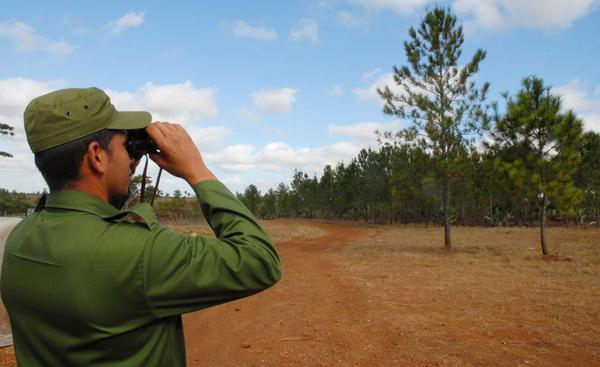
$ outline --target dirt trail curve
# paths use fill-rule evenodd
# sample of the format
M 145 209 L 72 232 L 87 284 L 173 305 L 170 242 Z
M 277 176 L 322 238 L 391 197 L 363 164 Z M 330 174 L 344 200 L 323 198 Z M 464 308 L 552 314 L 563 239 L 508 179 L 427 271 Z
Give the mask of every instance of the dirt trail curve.
M 348 278 L 327 254 L 350 240 L 361 238 L 367 240 L 375 234 L 376 230 L 320 223 L 315 225 L 326 231 L 325 235 L 313 238 L 282 242 L 277 245 L 284 266 L 284 276 L 276 286 L 262 294 L 184 316 L 188 366 L 350 366 L 354 365 L 373 366 L 386 358 L 380 354 L 394 345 L 386 345 L 385 325 L 374 325 L 365 318 L 369 300 L 362 296 L 360 288 L 348 282 Z

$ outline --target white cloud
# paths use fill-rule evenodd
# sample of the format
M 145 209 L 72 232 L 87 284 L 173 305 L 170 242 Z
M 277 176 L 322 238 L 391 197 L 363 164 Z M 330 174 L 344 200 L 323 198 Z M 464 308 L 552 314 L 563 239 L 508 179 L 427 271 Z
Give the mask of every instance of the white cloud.
M 20 52 L 27 52 L 32 51 L 37 48 L 39 48 L 40 36 L 36 34 L 32 27 L 24 23 L 16 21 L 9 22 L 0 24 L 0 37 L 7 38 L 13 42 L 13 46 Z
M 552 88 L 552 94 L 561 95 L 563 112 L 571 109 L 583 120 L 585 129 L 600 132 L 600 93 L 597 92 L 600 86 L 596 87 L 596 92 L 592 93 L 587 92 L 592 89 L 584 82 L 578 79 L 574 79 L 566 84 Z
M 573 0 L 569 1 L 559 0 L 530 0 L 526 1 L 518 0 L 454 0 L 453 5 L 454 10 L 460 15 L 464 17 L 465 31 L 473 33 L 480 29 L 487 30 L 498 30 L 516 27 L 534 28 L 548 30 L 564 29 L 569 27 L 575 20 L 588 14 L 596 9 L 600 3 L 598 0 Z
M 271 127 L 269 126 L 260 126 L 259 125 L 258 130 L 260 132 L 261 136 L 265 137 L 269 136 L 274 137 L 285 138 L 289 136 L 288 131 Z
M 506 26 L 506 20 L 496 5 L 488 1 L 464 0 L 456 0 L 454 3 L 454 9 L 457 13 L 467 17 L 464 22 L 465 31 L 469 34 L 474 33 L 477 29 L 482 28 L 493 30 L 499 30 Z
M 377 68 L 370 70 L 363 73 L 361 77 L 361 78 L 364 82 L 368 82 L 371 80 L 375 77 L 381 74 L 382 71 L 381 68 Z
M 346 162 L 355 157 L 358 152 L 372 142 L 367 137 L 373 128 L 390 129 L 395 127 L 394 123 L 363 123 L 351 125 L 331 125 L 329 130 L 332 135 L 349 137 L 349 141 L 318 147 L 295 147 L 282 142 L 272 142 L 261 147 L 253 145 L 240 144 L 227 146 L 224 142 L 234 134 L 231 129 L 221 126 L 201 126 L 198 122 L 216 113 L 213 89 L 197 89 L 190 83 L 159 85 L 149 82 L 141 87 L 130 91 L 107 91 L 116 107 L 121 110 L 142 109 L 150 111 L 160 119 L 182 122 L 201 151 L 209 167 L 237 189 L 241 190 L 250 183 L 260 183 L 263 188 L 273 187 L 279 182 L 289 179 L 294 169 L 300 169 L 308 173 L 321 172 L 326 164 L 335 165 L 340 162 Z M 13 153 L 15 158 L 2 160 L 2 174 L 0 178 L 0 187 L 22 191 L 41 191 L 46 185 L 35 167 L 22 127 L 22 113 L 27 103 L 35 97 L 53 90 L 68 86 L 62 81 L 43 82 L 19 78 L 0 80 L 0 121 L 9 122 L 17 128 L 17 136 L 0 138 L 0 149 Z M 171 192 L 177 188 L 183 191 L 189 189 L 184 182 L 165 173 L 161 181 L 161 190 Z M 148 172 L 153 179 L 157 176 L 157 167 L 152 164 Z M 184 115 L 189 118 L 181 121 L 177 115 Z
M 261 177 L 272 177 L 276 174 L 283 174 L 286 178 L 291 177 L 292 169 L 299 169 L 308 173 L 321 172 L 326 164 L 334 166 L 341 162 L 347 163 L 357 155 L 360 150 L 369 146 L 374 148 L 377 144 L 375 130 L 388 131 L 394 131 L 402 128 L 400 120 L 395 120 L 388 122 L 365 122 L 347 125 L 329 124 L 328 131 L 330 135 L 347 137 L 351 141 L 344 141 L 329 145 L 311 148 L 307 147 L 295 147 L 283 142 L 272 142 L 260 147 L 250 144 L 238 144 L 232 145 L 218 151 L 209 152 L 204 155 L 207 162 L 226 173 L 231 173 L 244 177 L 259 172 Z M 271 182 L 269 186 L 274 187 L 275 182 Z
M 224 184 L 233 192 L 242 192 L 245 187 L 251 183 L 243 179 L 240 175 L 234 174 L 230 174 L 219 177 L 221 178 L 218 179 Z
M 368 86 L 364 87 L 354 88 L 353 91 L 354 95 L 360 100 L 365 101 L 372 101 L 377 103 L 381 106 L 385 105 L 383 101 L 380 97 L 377 92 L 378 88 L 382 89 L 387 86 L 396 94 L 402 93 L 402 89 L 394 82 L 393 73 L 388 73 L 377 75 L 371 72 L 367 72 L 368 76 L 367 81 L 374 79 Z M 365 75 L 363 75 L 363 79 L 365 79 Z
M 213 89 L 205 88 L 195 88 L 190 81 L 179 84 L 156 85 L 150 82 L 134 91 L 117 92 L 106 90 L 118 110 L 147 110 L 153 113 L 154 120 L 164 120 L 183 123 L 201 152 L 216 152 L 223 148 L 225 140 L 233 134 L 230 129 L 222 126 L 199 126 L 198 122 L 216 115 L 217 109 Z M 48 92 L 69 86 L 63 81 L 39 81 L 21 78 L 0 80 L 0 121 L 14 126 L 16 135 L 12 137 L 0 136 L 0 149 L 12 153 L 15 157 L 2 159 L 2 174 L 0 174 L 0 187 L 22 191 L 41 191 L 46 185 L 34 164 L 33 156 L 27 143 L 23 125 L 23 113 L 26 106 L 32 99 Z M 179 180 L 165 175 L 163 187 L 170 192 L 173 187 L 179 187 Z M 156 178 L 156 166 L 149 171 Z
M 395 96 L 405 95 L 406 93 L 403 87 L 399 86 L 394 79 L 394 73 L 384 73 L 382 74 L 380 69 L 376 69 L 363 73 L 362 80 L 369 84 L 365 87 L 354 88 L 353 92 L 357 99 L 361 101 L 369 101 L 377 103 L 382 108 L 385 104 L 384 100 L 379 95 L 377 91 L 379 89 L 383 90 L 387 86 Z M 429 94 L 421 89 L 414 86 L 414 92 Z
M 0 80 L 0 121 L 8 122 L 18 128 L 22 128 L 22 115 L 27 105 L 33 98 L 59 88 L 64 87 L 66 83 L 61 80 L 44 82 L 21 78 L 12 78 L 8 79 Z
M 387 123 L 373 122 L 364 122 L 347 125 L 330 124 L 328 127 L 329 134 L 336 136 L 345 136 L 353 138 L 359 141 L 363 141 L 372 144 L 376 144 L 376 136 L 375 131 L 396 131 L 402 128 L 402 124 L 400 120 L 395 120 Z
M 577 19 L 585 16 L 600 7 L 600 0 L 526 0 L 453 0 L 444 2 L 451 3 L 454 11 L 461 17 L 467 33 L 472 34 L 480 30 L 486 30 L 495 31 L 517 27 L 521 27 L 548 30 L 558 30 L 567 28 Z M 435 2 L 431 0 L 346 0 L 351 4 L 361 7 L 366 11 L 362 16 L 357 16 L 345 10 L 339 11 L 336 17 L 337 22 L 349 27 L 363 27 L 369 23 L 367 15 L 388 10 L 401 15 L 411 15 L 428 5 Z
M 41 191 L 46 185 L 34 165 L 33 156 L 27 143 L 23 125 L 23 113 L 27 105 L 33 98 L 59 88 L 65 87 L 65 81 L 50 81 L 44 82 L 21 78 L 0 79 L 0 122 L 7 123 L 15 128 L 15 136 L 11 137 L 5 136 L 0 136 L 0 150 L 6 151 L 13 154 L 14 158 L 1 158 L 2 172 L 0 176 L 0 187 L 25 191 Z
M 577 111 L 593 111 L 595 110 L 600 112 L 600 99 L 593 99 L 587 96 L 589 88 L 587 88 L 586 83 L 578 79 L 574 79 L 563 85 L 552 88 L 552 92 L 561 95 L 563 107 Z
M 267 28 L 260 26 L 255 26 L 251 25 L 244 21 L 237 20 L 232 23 L 231 27 L 231 31 L 235 38 L 248 38 L 257 40 L 262 41 L 269 41 L 276 40 L 278 37 L 276 31 L 272 29 Z
M 359 16 L 351 13 L 345 10 L 341 10 L 336 15 L 336 23 L 340 24 L 349 28 L 365 28 L 371 21 L 364 15 Z
M 108 28 L 113 35 L 117 35 L 121 34 L 125 30 L 138 27 L 144 22 L 144 18 L 145 12 L 129 12 L 117 19 L 108 23 L 106 27 Z
M 586 113 L 588 114 L 583 114 L 579 116 L 583 119 L 585 129 L 588 130 L 594 131 L 598 133 L 600 133 L 600 113 Z
M 175 122 L 183 124 L 188 124 L 200 121 L 217 116 L 218 110 L 215 97 L 216 90 L 211 88 L 195 88 L 190 80 L 177 84 L 170 84 L 156 85 L 151 82 L 147 82 L 144 86 L 132 92 L 122 92 L 107 90 L 106 91 L 117 108 L 123 110 L 146 110 L 152 112 L 154 121 L 164 121 Z
M 290 88 L 282 88 L 280 89 L 275 89 L 259 90 L 252 93 L 251 98 L 253 106 L 257 109 L 268 112 L 277 113 L 289 112 L 292 108 L 296 100 L 295 96 L 298 90 Z
M 43 51 L 55 57 L 65 57 L 72 53 L 74 49 L 74 46 L 62 40 L 54 41 L 45 38 L 37 34 L 32 27 L 22 22 L 16 21 L 10 21 L 8 22 L 0 23 L 0 39 L 5 38 L 10 40 L 17 51 L 24 52 Z
M 233 131 L 226 127 L 222 126 L 212 126 L 204 127 L 194 124 L 186 127 L 186 130 L 192 138 L 199 150 L 204 153 L 209 152 L 215 152 L 223 147 L 223 142 L 233 134 Z
M 298 42 L 303 40 L 307 40 L 314 44 L 319 43 L 318 29 L 319 29 L 317 21 L 314 19 L 301 19 L 292 30 L 290 33 L 290 37 L 293 41 Z
M 90 33 L 91 29 L 82 21 L 76 18 L 73 18 L 71 15 L 67 14 L 62 16 L 62 24 L 69 27 L 71 29 L 71 33 L 76 34 L 74 35 L 81 36 Z
M 351 4 L 360 5 L 368 10 L 375 11 L 381 11 L 390 10 L 396 13 L 405 15 L 410 14 L 414 12 L 423 6 L 431 2 L 431 0 L 348 0 Z
M 66 42 L 61 40 L 62 41 L 50 42 L 43 45 L 41 48 L 49 54 L 59 57 L 64 57 L 72 53 L 75 47 Z
M 217 165 L 223 170 L 231 172 L 243 172 L 253 170 L 262 170 L 274 172 L 287 172 L 297 168 L 308 172 L 319 171 L 327 164 L 334 165 L 342 161 L 346 161 L 356 156 L 362 147 L 358 144 L 343 142 L 317 148 L 296 148 L 281 142 L 272 142 L 258 150 L 256 146 L 247 144 L 239 144 L 230 146 L 218 153 L 209 153 L 205 155 L 207 161 Z

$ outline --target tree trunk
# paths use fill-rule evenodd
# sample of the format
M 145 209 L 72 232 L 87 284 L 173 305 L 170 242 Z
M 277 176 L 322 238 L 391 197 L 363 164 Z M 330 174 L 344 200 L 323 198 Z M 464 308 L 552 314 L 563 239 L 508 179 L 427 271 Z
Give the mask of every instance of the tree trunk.
M 598 204 L 598 203 L 600 200 L 598 200 L 598 192 L 594 193 L 594 197 L 596 200 L 596 227 L 600 228 L 600 208 Z
M 540 226 L 540 236 L 542 252 L 544 256 L 548 255 L 545 232 L 546 223 L 547 211 L 547 205 L 548 205 L 546 196 L 543 193 L 543 199 L 541 211 Z
M 491 192 L 489 195 L 489 214 L 490 222 L 492 226 L 497 226 L 496 219 L 495 217 L 494 219 L 493 206 L 493 200 Z
M 448 180 L 446 176 L 443 180 L 443 200 L 444 222 L 444 240 L 445 246 L 447 250 L 451 250 L 452 246 L 450 232 L 450 226 L 449 203 L 449 189 Z
M 464 225 L 463 221 L 463 217 L 464 213 L 463 214 L 464 209 L 463 196 L 462 190 L 460 190 L 457 196 L 458 196 L 458 201 L 456 207 L 456 220 L 455 224 L 459 226 L 463 226 Z

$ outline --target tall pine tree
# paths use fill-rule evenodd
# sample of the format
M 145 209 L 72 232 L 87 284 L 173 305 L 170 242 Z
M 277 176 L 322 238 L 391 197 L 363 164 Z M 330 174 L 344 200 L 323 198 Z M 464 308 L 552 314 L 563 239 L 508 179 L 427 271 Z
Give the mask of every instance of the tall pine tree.
M 385 102 L 384 113 L 412 119 L 412 127 L 398 133 L 397 138 L 413 141 L 432 154 L 433 159 L 439 164 L 439 173 L 442 183 L 444 235 L 445 247 L 450 250 L 452 246 L 450 231 L 450 187 L 451 177 L 458 174 L 457 161 L 461 152 L 481 131 L 488 121 L 484 103 L 489 86 L 486 82 L 478 89 L 473 79 L 479 68 L 479 64 L 485 57 L 485 51 L 478 49 L 466 65 L 458 65 L 464 39 L 462 28 L 457 22 L 457 18 L 446 8 L 436 7 L 426 13 L 417 29 L 409 28 L 409 40 L 403 43 L 408 63 L 400 68 L 394 67 L 394 80 L 400 88 L 397 94 L 388 86 L 377 91 Z

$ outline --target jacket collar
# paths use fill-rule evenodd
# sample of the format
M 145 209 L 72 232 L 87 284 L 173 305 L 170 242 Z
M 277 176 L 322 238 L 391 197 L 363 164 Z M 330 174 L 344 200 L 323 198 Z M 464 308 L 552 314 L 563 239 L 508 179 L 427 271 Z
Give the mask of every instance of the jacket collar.
M 112 217 L 119 214 L 120 211 L 108 203 L 95 196 L 81 191 L 69 190 L 62 190 L 57 192 L 53 192 L 48 195 L 45 206 L 47 208 L 54 208 L 81 211 L 97 215 L 103 218 Z

